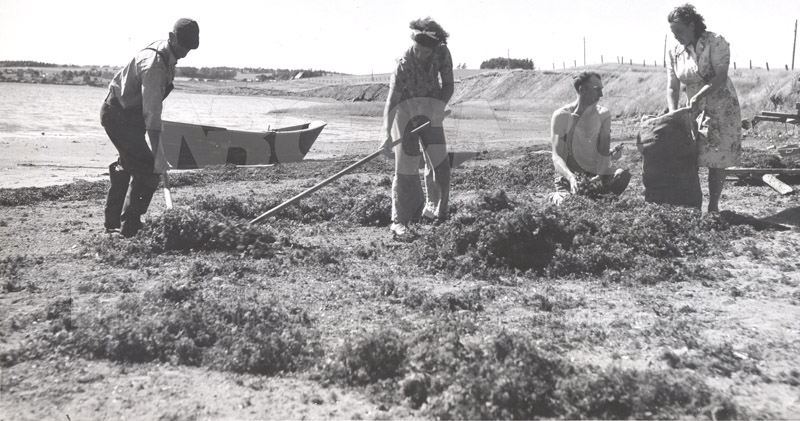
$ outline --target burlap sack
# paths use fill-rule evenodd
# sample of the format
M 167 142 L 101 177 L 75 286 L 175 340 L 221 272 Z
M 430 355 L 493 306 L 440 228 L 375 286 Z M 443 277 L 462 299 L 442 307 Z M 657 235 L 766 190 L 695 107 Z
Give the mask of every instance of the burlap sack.
M 645 189 L 645 200 L 648 202 L 686 206 L 700 209 L 702 204 L 702 194 L 698 173 L 696 140 L 695 136 L 700 136 L 696 129 L 688 108 L 684 108 L 667 114 L 642 121 L 637 139 L 637 146 L 643 156 L 642 178 Z

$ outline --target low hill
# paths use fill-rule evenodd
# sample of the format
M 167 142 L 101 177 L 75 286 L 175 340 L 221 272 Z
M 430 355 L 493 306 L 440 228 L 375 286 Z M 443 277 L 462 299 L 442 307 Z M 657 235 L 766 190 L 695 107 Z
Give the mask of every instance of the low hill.
M 575 93 L 572 84 L 572 75 L 579 69 L 550 71 L 506 70 L 472 72 L 457 80 L 456 91 L 450 103 L 488 102 L 495 108 L 513 108 L 519 111 L 547 111 L 574 100 Z M 603 103 L 617 115 L 629 117 L 660 113 L 666 106 L 665 94 L 666 70 L 660 67 L 642 67 L 613 64 L 592 67 L 603 76 L 604 94 Z M 730 74 L 737 90 L 744 118 L 750 118 L 763 110 L 793 111 L 795 102 L 800 102 L 800 83 L 797 72 L 780 70 L 748 69 L 732 70 Z M 372 83 L 350 82 L 345 79 L 339 83 L 314 86 L 311 78 L 300 89 L 292 90 L 290 84 L 284 84 L 280 88 L 286 95 L 328 98 L 344 101 L 385 101 L 388 90 L 388 82 Z
M 575 99 L 571 78 L 575 71 L 497 71 L 479 74 L 462 80 L 458 85 L 453 100 L 455 102 L 486 101 L 495 104 L 512 101 L 517 109 L 553 109 Z M 611 64 L 592 68 L 603 76 L 604 90 L 603 104 L 620 116 L 638 116 L 646 114 L 657 114 L 666 107 L 666 70 L 658 67 L 642 67 Z M 797 72 L 756 69 L 752 70 L 732 70 L 730 75 L 736 88 L 742 108 L 742 116 L 748 119 L 762 110 L 795 110 L 795 102 L 800 102 L 800 82 Z

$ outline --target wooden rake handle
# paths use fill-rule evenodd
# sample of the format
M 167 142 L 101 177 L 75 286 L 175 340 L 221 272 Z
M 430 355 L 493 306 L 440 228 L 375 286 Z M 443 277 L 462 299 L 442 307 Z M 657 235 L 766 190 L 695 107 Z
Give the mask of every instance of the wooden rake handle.
M 167 210 L 171 210 L 173 208 L 173 204 L 171 195 L 169 178 L 166 168 L 163 174 L 162 173 L 163 179 L 163 184 L 164 184 L 163 188 L 164 192 L 165 204 Z
M 387 147 L 376 151 L 354 163 L 319 183 L 264 213 L 251 221 L 250 224 L 254 224 L 262 221 L 267 218 L 276 214 L 287 207 L 308 196 L 350 172 L 380 155 Z M 426 127 L 430 125 L 430 122 L 426 122 L 410 132 L 414 134 Z M 401 138 L 392 142 L 390 147 L 394 147 L 404 140 Z

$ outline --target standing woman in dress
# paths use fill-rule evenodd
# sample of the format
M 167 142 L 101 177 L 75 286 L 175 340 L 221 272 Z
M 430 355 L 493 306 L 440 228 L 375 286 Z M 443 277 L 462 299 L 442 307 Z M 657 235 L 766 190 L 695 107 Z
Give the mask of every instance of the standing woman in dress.
M 405 236 L 410 222 L 424 218 L 441 221 L 447 217 L 450 185 L 450 165 L 443 126 L 446 105 L 454 93 L 453 62 L 447 45 L 448 33 L 435 21 L 429 17 L 410 22 L 412 44 L 398 60 L 391 79 L 384 115 L 382 144 L 380 148 L 387 155 L 395 154 L 395 173 L 392 189 L 392 222 L 391 231 L 397 236 Z M 420 155 L 425 157 L 425 191 L 424 197 L 419 175 Z M 427 122 L 431 123 L 414 135 L 409 132 Z M 392 150 L 388 148 L 392 142 L 402 137 L 402 142 Z
M 728 74 L 730 59 L 729 43 L 721 36 L 706 30 L 703 16 L 698 13 L 692 5 L 687 3 L 674 9 L 667 17 L 672 33 L 679 44 L 670 53 L 670 65 L 668 69 L 667 101 L 670 112 L 678 109 L 681 83 L 685 86 L 689 106 L 693 112 L 701 114 L 700 129 L 707 128 L 707 136 L 700 138 L 698 145 L 698 166 L 708 167 L 709 212 L 719 212 L 719 203 L 726 176 L 726 168 L 738 165 L 741 152 L 741 113 L 736 91 Z

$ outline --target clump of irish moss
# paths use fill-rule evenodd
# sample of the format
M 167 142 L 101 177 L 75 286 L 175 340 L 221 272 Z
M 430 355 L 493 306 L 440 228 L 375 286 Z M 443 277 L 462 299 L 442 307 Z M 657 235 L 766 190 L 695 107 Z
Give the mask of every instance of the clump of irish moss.
M 398 332 L 390 329 L 385 329 L 373 332 L 362 333 L 346 338 L 343 344 L 334 357 L 333 362 L 326 367 L 328 379 L 352 385 L 364 385 L 396 377 L 403 373 L 406 362 L 408 346 Z
M 391 279 L 385 279 L 380 282 L 380 294 L 385 297 L 389 297 L 392 301 L 398 301 L 405 306 L 412 309 L 417 309 L 431 313 L 467 311 L 479 312 L 484 310 L 484 303 L 495 298 L 494 290 L 480 287 L 466 290 L 461 290 L 439 294 L 432 291 L 415 288 L 403 283 L 398 283 Z
M 420 241 L 420 246 L 411 251 L 412 257 L 426 267 L 462 275 L 468 273 L 488 275 L 499 275 L 512 271 L 532 271 L 556 276 L 588 274 L 599 275 L 609 270 L 638 270 L 658 261 L 672 262 L 676 259 L 707 255 L 726 246 L 731 239 L 753 233 L 748 227 L 733 227 L 719 216 L 701 216 L 698 212 L 685 208 L 648 204 L 638 199 L 606 200 L 591 200 L 578 196 L 572 197 L 561 206 L 544 208 L 538 203 L 527 201 L 513 203 L 501 192 L 482 195 Z
M 282 247 L 277 242 L 279 233 L 268 225 L 251 225 L 245 222 L 232 220 L 217 213 L 180 208 L 175 208 L 148 219 L 139 233 L 131 239 L 124 239 L 119 237 L 105 236 L 92 244 L 96 257 L 105 262 L 130 267 L 145 265 L 157 255 L 173 251 L 183 252 L 214 251 L 233 253 L 258 258 L 273 257 L 275 248 Z M 284 236 L 282 243 L 289 242 L 288 237 Z
M 259 200 L 252 196 L 241 199 L 235 196 L 221 197 L 213 195 L 202 195 L 195 198 L 192 202 L 191 207 L 199 211 L 216 213 L 228 218 L 251 220 L 258 216 L 272 206 L 273 202 L 268 202 Z
M 26 256 L 18 255 L 16 256 L 8 256 L 0 259 L 0 274 L 8 281 L 16 280 L 18 277 L 21 270 L 29 264 L 29 260 Z M 7 292 L 8 288 L 6 288 Z
M 153 251 L 157 253 L 174 250 L 232 251 L 246 254 L 256 257 L 267 257 L 272 255 L 272 244 L 276 241 L 276 237 L 269 227 L 232 222 L 221 218 L 217 215 L 183 209 L 174 209 L 153 220 L 146 226 L 141 235 L 149 240 L 153 247 Z
M 488 337 L 475 338 L 475 331 L 456 321 L 443 321 L 408 334 L 382 330 L 359 334 L 346 340 L 336 355 L 335 363 L 328 366 L 328 375 L 333 381 L 366 386 L 374 398 L 392 405 L 406 405 L 415 409 L 423 408 L 424 415 L 439 419 L 635 418 L 644 419 L 703 417 L 726 419 L 744 415 L 727 396 L 709 387 L 700 377 L 682 370 L 635 370 L 612 368 L 603 370 L 592 366 L 578 366 L 556 355 L 543 351 L 536 345 L 539 340 L 522 334 L 503 331 Z
M 501 192 L 484 194 L 437 228 L 432 234 L 422 239 L 422 246 L 412 249 L 412 255 L 423 265 L 463 275 L 467 273 L 486 273 L 498 268 L 509 268 L 523 271 L 546 267 L 556 251 L 559 233 L 550 231 L 555 227 L 547 219 L 537 218 L 538 214 L 529 208 L 518 208 L 516 204 L 509 201 L 505 193 Z
M 503 166 L 491 165 L 473 166 L 452 172 L 452 186 L 462 190 L 479 190 L 494 189 L 501 185 L 506 189 L 513 190 L 521 188 L 549 191 L 553 186 L 554 172 L 551 154 L 529 148 L 519 151 L 520 155 L 512 158 L 508 164 Z
M 782 161 L 780 155 L 774 152 L 770 152 L 762 150 L 750 148 L 743 148 L 741 157 L 740 158 L 740 166 L 746 168 L 785 168 L 786 166 Z
M 11 189 L 5 188 L 0 188 L 0 207 L 15 206 L 23 206 L 32 205 L 47 201 L 80 201 L 101 199 L 106 196 L 108 189 L 108 182 L 104 181 L 99 181 L 91 182 L 80 180 L 72 183 L 61 185 L 42 187 L 32 187 Z
M 708 386 L 700 376 L 680 370 L 635 370 L 613 367 L 606 370 L 591 369 L 562 383 L 565 418 L 612 419 L 674 419 L 690 417 L 700 417 L 720 420 L 729 419 L 747 418 L 746 414 L 726 395 Z
M 435 342 L 422 341 L 417 343 L 413 355 L 421 369 L 433 369 L 427 391 L 430 414 L 439 419 L 530 419 L 563 415 L 558 392 L 559 381 L 574 374 L 573 368 L 558 359 L 540 352 L 533 343 L 503 332 L 481 343 L 468 342 L 454 334 L 444 334 L 443 338 Z
M 316 192 L 278 212 L 274 217 L 280 221 L 291 221 L 307 224 L 314 224 L 333 220 L 345 222 L 360 226 L 387 226 L 391 221 L 391 200 L 388 194 L 374 185 L 353 180 L 344 180 L 322 190 Z M 296 195 L 299 191 L 287 190 L 269 199 L 258 199 L 251 196 L 244 199 L 233 197 L 202 196 L 192 205 L 195 209 L 218 213 L 232 218 L 253 219 Z
M 127 294 L 113 305 L 101 310 L 95 306 L 85 307 L 71 302 L 57 302 L 48 306 L 47 319 L 69 318 L 70 324 L 53 322 L 53 330 L 37 334 L 22 348 L 4 353 L 0 359 L 6 367 L 27 360 L 38 359 L 58 355 L 132 363 L 158 361 L 181 365 L 202 366 L 228 371 L 268 375 L 305 368 L 319 356 L 318 333 L 311 327 L 309 319 L 297 317 L 275 300 L 242 295 L 234 291 L 225 293 L 200 289 L 197 285 L 171 282 L 165 279 L 161 285 L 142 294 Z
M 744 352 L 735 350 L 729 342 L 715 345 L 703 345 L 697 349 L 693 349 L 681 354 L 671 350 L 665 351 L 662 357 L 672 368 L 685 368 L 697 371 L 706 375 L 718 375 L 729 377 L 738 372 L 760 376 L 762 373 L 758 366 L 760 352 L 756 347 L 752 346 Z

